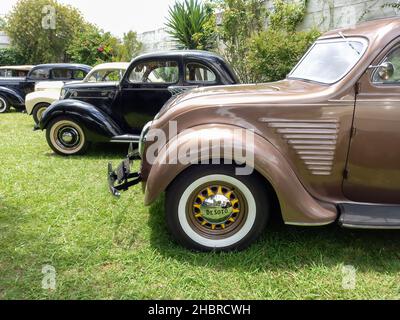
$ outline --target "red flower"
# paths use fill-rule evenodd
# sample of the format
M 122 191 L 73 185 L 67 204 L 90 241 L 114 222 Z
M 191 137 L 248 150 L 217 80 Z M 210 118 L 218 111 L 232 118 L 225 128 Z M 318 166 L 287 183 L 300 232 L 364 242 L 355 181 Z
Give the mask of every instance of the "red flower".
M 101 46 L 97 49 L 99 52 L 104 52 L 104 48 L 105 47 Z

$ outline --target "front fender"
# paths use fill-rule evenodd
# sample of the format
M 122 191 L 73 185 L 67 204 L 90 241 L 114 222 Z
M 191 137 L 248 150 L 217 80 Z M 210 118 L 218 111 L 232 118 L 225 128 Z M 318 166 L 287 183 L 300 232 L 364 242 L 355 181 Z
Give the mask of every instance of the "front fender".
M 39 125 L 40 130 L 45 130 L 49 124 L 54 118 L 62 116 L 67 116 L 72 118 L 84 125 L 91 140 L 102 141 L 108 141 L 115 136 L 122 135 L 123 131 L 109 115 L 90 104 L 82 101 L 69 99 L 65 100 L 61 100 L 54 103 L 45 111 Z
M 322 225 L 334 222 L 337 218 L 337 211 L 335 206 L 320 202 L 312 197 L 303 186 L 293 169 L 285 158 L 269 141 L 258 135 L 254 135 L 254 141 L 250 143 L 242 136 L 235 134 L 235 127 L 224 125 L 204 125 L 186 133 L 184 132 L 172 139 L 160 150 L 157 158 L 151 168 L 147 178 L 145 193 L 145 204 L 149 205 L 161 194 L 178 175 L 190 166 L 181 164 L 175 156 L 179 154 L 179 150 L 196 150 L 197 145 L 197 153 L 192 156 L 200 161 L 211 160 L 215 154 L 225 155 L 224 147 L 216 142 L 221 141 L 221 137 L 231 138 L 237 148 L 241 148 L 242 154 L 254 151 L 254 169 L 268 181 L 276 192 L 284 221 L 289 224 Z M 241 159 L 229 159 L 236 161 Z
M 24 99 L 21 95 L 20 93 L 19 93 L 15 90 L 5 87 L 0 86 L 0 94 L 5 96 L 8 100 L 12 106 L 23 106 L 24 104 Z
M 34 107 L 40 103 L 46 103 L 50 105 L 59 99 L 60 95 L 60 93 L 55 91 L 49 90 L 45 90 L 47 91 L 38 91 L 28 94 L 25 99 L 25 104 L 26 110 L 29 115 L 33 115 L 32 114 Z

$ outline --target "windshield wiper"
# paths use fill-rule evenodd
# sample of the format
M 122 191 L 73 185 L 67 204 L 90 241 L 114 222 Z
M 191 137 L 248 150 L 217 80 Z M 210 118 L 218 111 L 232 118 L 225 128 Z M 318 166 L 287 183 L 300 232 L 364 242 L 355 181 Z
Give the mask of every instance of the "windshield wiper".
M 362 54 L 348 41 L 348 40 L 343 34 L 342 32 L 338 32 L 338 33 L 346 42 L 353 50 L 357 52 L 358 55 Z

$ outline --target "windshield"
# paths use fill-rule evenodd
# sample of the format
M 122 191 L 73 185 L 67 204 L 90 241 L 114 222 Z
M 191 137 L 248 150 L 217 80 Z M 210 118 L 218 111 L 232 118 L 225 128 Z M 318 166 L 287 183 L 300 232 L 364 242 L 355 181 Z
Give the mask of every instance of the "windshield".
M 326 84 L 331 84 L 336 82 L 343 78 L 356 64 L 360 59 L 364 53 L 367 47 L 367 41 L 362 38 L 349 38 L 345 39 L 325 40 L 317 41 L 306 54 L 299 63 L 293 70 L 289 76 L 289 78 L 293 78 L 314 81 Z

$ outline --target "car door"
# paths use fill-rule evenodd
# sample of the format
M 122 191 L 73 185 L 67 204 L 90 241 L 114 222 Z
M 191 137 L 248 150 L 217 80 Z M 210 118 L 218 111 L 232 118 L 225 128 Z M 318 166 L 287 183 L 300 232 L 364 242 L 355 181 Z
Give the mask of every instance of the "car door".
M 375 203 L 400 204 L 400 74 L 400 41 L 386 48 L 373 64 L 378 66 L 384 62 L 390 62 L 394 67 L 394 72 L 391 76 L 381 77 L 381 68 L 370 68 L 360 80 L 359 93 L 356 100 L 353 135 L 350 146 L 347 169 L 347 177 L 344 181 L 343 189 L 347 198 L 353 201 Z
M 182 84 L 182 70 L 181 59 L 175 58 L 169 58 L 167 59 L 156 59 L 142 60 L 137 62 L 129 69 L 121 83 L 120 93 L 114 107 L 114 111 L 126 124 L 129 133 L 140 133 L 142 128 L 147 122 L 152 120 L 162 107 L 172 96 L 169 87 Z

